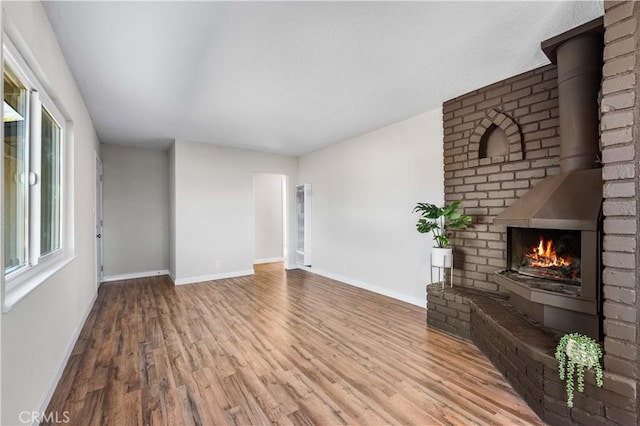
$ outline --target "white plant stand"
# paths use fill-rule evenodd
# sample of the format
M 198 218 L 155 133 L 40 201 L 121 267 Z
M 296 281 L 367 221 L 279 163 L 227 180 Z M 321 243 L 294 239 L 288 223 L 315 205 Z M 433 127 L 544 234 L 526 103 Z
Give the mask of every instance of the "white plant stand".
M 453 286 L 453 257 L 451 248 L 433 248 L 431 254 L 431 284 L 440 285 L 444 290 L 447 280 L 447 274 L 449 277 L 450 288 Z M 434 280 L 434 271 L 437 278 L 437 280 Z

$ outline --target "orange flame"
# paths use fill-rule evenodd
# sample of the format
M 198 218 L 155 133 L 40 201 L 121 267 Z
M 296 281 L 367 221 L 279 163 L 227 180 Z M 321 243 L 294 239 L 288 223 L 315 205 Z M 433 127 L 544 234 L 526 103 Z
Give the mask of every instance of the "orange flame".
M 531 252 L 526 255 L 531 261 L 531 266 L 545 268 L 557 266 L 567 266 L 571 265 L 571 259 L 558 256 L 553 245 L 553 240 L 545 241 L 541 235 L 538 246 L 531 249 Z

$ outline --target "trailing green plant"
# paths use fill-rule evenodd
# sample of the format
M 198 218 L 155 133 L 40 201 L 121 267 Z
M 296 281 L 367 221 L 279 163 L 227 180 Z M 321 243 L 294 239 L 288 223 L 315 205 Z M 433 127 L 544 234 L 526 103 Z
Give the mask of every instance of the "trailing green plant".
M 574 374 L 576 374 L 578 383 L 577 390 L 582 393 L 584 390 L 584 369 L 595 369 L 596 386 L 603 387 L 603 374 L 600 362 L 602 355 L 600 344 L 590 337 L 576 333 L 571 333 L 563 336 L 556 347 L 555 356 L 559 363 L 559 378 L 566 381 L 567 407 L 573 407 L 574 389 Z
M 449 237 L 452 229 L 466 229 L 472 220 L 471 216 L 466 215 L 462 212 L 461 205 L 461 201 L 457 200 L 447 205 L 441 207 L 428 203 L 418 203 L 412 212 L 419 212 L 420 216 L 416 225 L 418 232 L 423 233 L 432 232 L 434 240 L 438 248 L 446 248 L 450 246 Z

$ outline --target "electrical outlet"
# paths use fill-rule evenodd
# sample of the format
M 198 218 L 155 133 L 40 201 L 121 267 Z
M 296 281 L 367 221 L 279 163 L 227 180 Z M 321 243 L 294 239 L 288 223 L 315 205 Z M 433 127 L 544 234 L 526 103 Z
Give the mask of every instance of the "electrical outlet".
M 347 271 L 348 269 L 347 261 L 344 261 L 343 263 L 343 267 L 344 271 Z
M 218 270 L 221 268 L 221 261 L 218 259 L 216 259 L 215 264 L 215 269 Z

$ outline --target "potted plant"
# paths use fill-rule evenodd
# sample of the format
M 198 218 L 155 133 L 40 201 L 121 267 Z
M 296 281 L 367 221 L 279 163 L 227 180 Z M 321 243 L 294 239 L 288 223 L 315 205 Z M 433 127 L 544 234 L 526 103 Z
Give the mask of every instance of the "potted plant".
M 454 229 L 466 229 L 472 220 L 471 216 L 463 214 L 461 207 L 461 201 L 458 200 L 442 207 L 428 203 L 418 203 L 412 212 L 419 212 L 420 216 L 416 226 L 419 233 L 425 233 L 431 232 L 436 245 L 433 249 L 432 254 L 432 266 L 445 267 L 452 267 L 452 250 L 450 245 L 449 236 Z
M 587 368 L 595 370 L 596 383 L 598 387 L 603 387 L 603 374 L 600 362 L 602 355 L 601 347 L 598 342 L 591 338 L 577 333 L 563 335 L 556 348 L 555 357 L 559 363 L 559 378 L 566 381 L 567 407 L 573 407 L 574 387 L 574 373 L 577 374 L 578 388 L 578 392 L 584 392 L 584 370 Z

